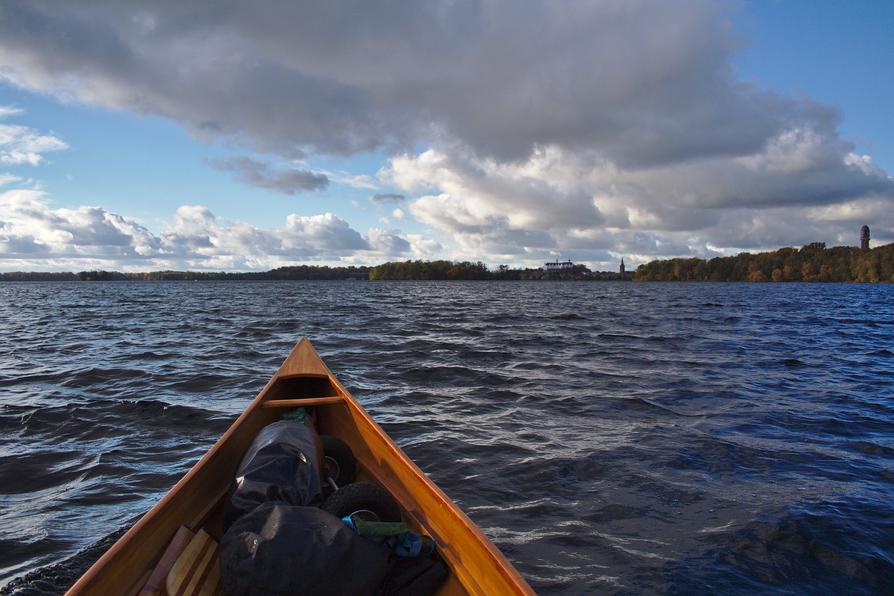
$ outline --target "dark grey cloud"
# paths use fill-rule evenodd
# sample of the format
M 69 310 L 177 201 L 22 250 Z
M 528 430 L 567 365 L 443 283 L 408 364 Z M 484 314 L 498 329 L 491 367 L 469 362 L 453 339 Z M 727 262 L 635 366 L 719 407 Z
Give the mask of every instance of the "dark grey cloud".
M 227 172 L 231 172 L 240 180 L 250 185 L 292 195 L 302 191 L 316 191 L 325 189 L 330 182 L 326 175 L 308 170 L 296 169 L 287 169 L 275 170 L 266 163 L 243 156 L 223 160 L 209 160 L 210 165 L 216 169 Z
M 705 0 L 550 3 L 518 3 L 513 0 L 438 2 L 266 2 L 261 6 L 237 2 L 146 3 L 142 9 L 121 2 L 61 3 L 40 0 L 6 4 L 0 10 L 0 72 L 13 82 L 31 88 L 74 95 L 82 101 L 174 118 L 201 135 L 236 137 L 260 149 L 291 156 L 305 152 L 349 153 L 380 148 L 409 149 L 420 143 L 460 143 L 503 161 L 524 158 L 537 146 L 554 144 L 573 149 L 596 149 L 614 162 L 630 167 L 681 162 L 701 156 L 752 154 L 789 127 L 807 127 L 832 135 L 840 117 L 836 110 L 806 99 L 781 96 L 737 79 L 728 62 L 741 42 L 732 33 L 725 5 Z
M 378 193 L 370 196 L 370 201 L 376 204 L 393 203 L 401 203 L 405 201 L 406 195 L 398 193 Z

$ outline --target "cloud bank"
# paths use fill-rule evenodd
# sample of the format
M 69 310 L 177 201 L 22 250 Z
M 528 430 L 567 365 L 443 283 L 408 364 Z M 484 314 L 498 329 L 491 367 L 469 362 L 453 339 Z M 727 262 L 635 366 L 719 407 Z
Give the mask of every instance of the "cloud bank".
M 0 192 L 0 270 L 78 270 L 92 268 L 131 270 L 182 269 L 205 270 L 255 270 L 308 261 L 327 263 L 366 263 L 421 255 L 433 248 L 419 238 L 405 237 L 395 230 L 371 229 L 363 236 L 344 220 L 330 213 L 307 216 L 289 214 L 281 227 L 259 228 L 244 222 L 221 222 L 207 206 L 181 205 L 168 219 L 165 231 L 157 234 L 135 220 L 97 206 L 82 206 L 75 209 L 51 208 L 47 194 L 34 189 L 15 189 Z
M 816 240 L 853 243 L 854 226 L 869 217 L 875 238 L 894 241 L 894 184 L 890 177 L 837 132 L 842 116 L 836 109 L 804 97 L 784 96 L 737 77 L 730 63 L 743 43 L 730 23 L 730 5 L 706 0 L 517 3 L 511 0 L 438 2 L 268 2 L 263 5 L 201 2 L 147 5 L 140 12 L 118 2 L 58 3 L 38 1 L 0 6 L 0 76 L 13 84 L 96 105 L 158 115 L 175 120 L 202 138 L 222 138 L 255 150 L 288 158 L 385 150 L 391 157 L 378 177 L 392 186 L 379 196 L 402 194 L 408 197 L 401 211 L 452 242 L 454 256 L 528 262 L 559 255 L 608 263 L 623 252 L 635 262 L 656 256 L 716 254 L 746 248 L 767 248 Z M 285 192 L 320 188 L 322 174 L 270 170 L 258 162 L 233 161 L 217 164 L 250 183 Z M 377 186 L 358 176 L 357 186 Z
M 535 262 L 543 257 L 563 255 L 608 266 L 616 259 L 608 253 L 631 255 L 634 263 L 658 257 L 689 255 L 707 257 L 786 245 L 796 246 L 819 240 L 854 245 L 861 223 L 872 222 L 874 238 L 894 240 L 894 213 L 891 197 L 891 179 L 868 159 L 849 152 L 841 160 L 827 148 L 812 145 L 817 139 L 809 135 L 784 142 L 807 145 L 780 152 L 775 143 L 753 155 L 697 161 L 690 164 L 625 170 L 596 156 L 569 152 L 556 147 L 540 150 L 524 161 L 505 163 L 479 158 L 471 154 L 445 153 L 436 150 L 394 157 L 378 175 L 398 189 L 423 195 L 408 205 L 415 219 L 454 238 L 465 256 L 485 254 L 498 260 Z
M 728 59 L 740 41 L 732 34 L 722 5 L 701 0 L 549 3 L 517 3 L 512 0 L 365 4 L 356 2 L 267 2 L 261 7 L 245 3 L 200 2 L 148 5 L 135 14 L 132 5 L 117 2 L 65 3 L 38 1 L 3 6 L 0 27 L 3 76 L 20 85 L 59 94 L 69 94 L 85 102 L 172 117 L 200 134 L 237 136 L 259 148 L 284 153 L 347 153 L 426 142 L 459 142 L 484 155 L 506 160 L 524 158 L 539 146 L 556 145 L 572 150 L 598 148 L 608 160 L 630 167 L 671 163 L 707 156 L 752 154 L 787 130 L 804 127 L 831 134 L 840 116 L 834 110 L 806 99 L 785 98 L 734 78 Z

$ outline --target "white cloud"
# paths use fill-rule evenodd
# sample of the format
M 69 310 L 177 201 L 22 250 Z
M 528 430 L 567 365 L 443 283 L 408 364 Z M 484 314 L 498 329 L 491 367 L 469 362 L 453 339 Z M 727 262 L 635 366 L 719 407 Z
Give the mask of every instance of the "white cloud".
M 24 113 L 22 109 L 12 106 L 4 106 L 0 105 L 0 120 L 11 116 L 15 116 L 20 115 Z
M 41 191 L 16 189 L 0 193 L 0 221 L 4 224 L 0 234 L 0 252 L 3 260 L 27 259 L 36 256 L 74 258 L 140 259 L 157 253 L 161 244 L 160 239 L 132 220 L 109 212 L 101 208 L 85 206 L 74 209 L 51 209 L 47 204 L 46 197 Z
M 286 227 L 283 239 L 285 248 L 291 248 L 300 250 L 309 248 L 318 251 L 328 251 L 332 252 L 364 250 L 369 248 L 368 242 L 344 220 L 330 213 L 308 216 L 288 215 L 286 222 Z
M 401 236 L 397 230 L 386 230 L 371 228 L 368 232 L 367 236 L 371 249 L 380 255 L 403 255 L 409 253 L 411 249 L 411 244 L 407 239 Z
M 16 182 L 20 182 L 22 180 L 21 177 L 12 174 L 6 173 L 0 173 L 0 186 L 5 186 Z
M 425 259 L 444 258 L 446 247 L 436 240 L 424 236 L 419 234 L 407 234 L 406 239 L 410 242 L 412 255 L 417 259 Z
M 61 140 L 51 134 L 42 134 L 27 126 L 0 123 L 0 164 L 8 166 L 27 165 L 36 166 L 43 160 L 45 153 L 66 149 L 67 145 Z M 22 114 L 22 110 L 8 106 L 0 106 L 0 120 Z
M 405 212 L 400 208 L 395 208 L 392 212 L 392 217 L 393 217 L 398 220 L 403 220 L 405 217 Z
M 329 178 L 335 182 L 348 185 L 354 188 L 374 190 L 379 188 L 378 183 L 374 177 L 364 174 L 356 175 L 345 172 L 338 172 L 336 173 L 326 172 Z
M 51 208 L 46 194 L 36 190 L 15 189 L 0 193 L 0 270 L 86 269 L 98 267 L 123 270 L 178 269 L 223 269 L 232 270 L 265 269 L 297 262 L 325 262 L 378 263 L 385 259 L 400 258 L 411 253 L 412 244 L 397 231 L 372 229 L 364 237 L 345 221 L 332 213 L 313 215 L 288 215 L 282 227 L 259 228 L 240 221 L 230 222 L 222 221 L 206 207 L 199 205 L 185 205 L 178 208 L 169 220 L 167 229 L 157 234 L 130 218 L 99 207 Z
M 568 152 L 556 146 L 539 149 L 527 160 L 503 163 L 456 151 L 450 155 L 431 149 L 416 155 L 395 156 L 378 176 L 404 192 L 436 191 L 413 199 L 408 206 L 416 220 L 445 234 L 456 241 L 459 255 L 534 264 L 545 255 L 562 255 L 606 264 L 606 251 L 634 255 L 633 263 L 658 257 L 687 255 L 712 256 L 716 251 L 767 248 L 818 241 L 853 243 L 859 220 L 875 222 L 875 237 L 894 238 L 892 183 L 885 173 L 865 159 L 856 157 L 844 144 L 819 140 L 815 135 L 793 132 L 748 157 L 713 158 L 683 165 L 625 169 L 590 154 Z M 784 144 L 791 150 L 779 151 Z

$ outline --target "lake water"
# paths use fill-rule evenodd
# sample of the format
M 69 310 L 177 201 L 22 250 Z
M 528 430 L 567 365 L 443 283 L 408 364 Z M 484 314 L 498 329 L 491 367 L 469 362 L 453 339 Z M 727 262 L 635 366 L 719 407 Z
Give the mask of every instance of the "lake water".
M 171 487 L 213 443 L 262 387 L 297 340 L 308 335 L 331 369 L 414 461 L 490 536 L 539 593 L 891 593 L 894 578 L 894 285 L 389 282 L 211 282 L 207 283 L 0 283 L 0 585 L 15 593 L 65 590 L 113 539 Z

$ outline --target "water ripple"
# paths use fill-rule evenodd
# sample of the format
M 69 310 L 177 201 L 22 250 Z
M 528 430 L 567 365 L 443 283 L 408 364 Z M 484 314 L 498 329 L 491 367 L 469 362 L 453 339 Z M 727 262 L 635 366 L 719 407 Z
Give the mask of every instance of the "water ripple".
M 786 284 L 460 283 L 260 282 L 216 283 L 0 284 L 0 584 L 9 592 L 62 591 L 197 460 L 267 380 L 298 337 L 309 335 L 332 369 L 407 453 L 482 527 L 534 586 L 542 593 L 875 593 L 894 586 L 894 388 L 894 289 L 890 286 Z

